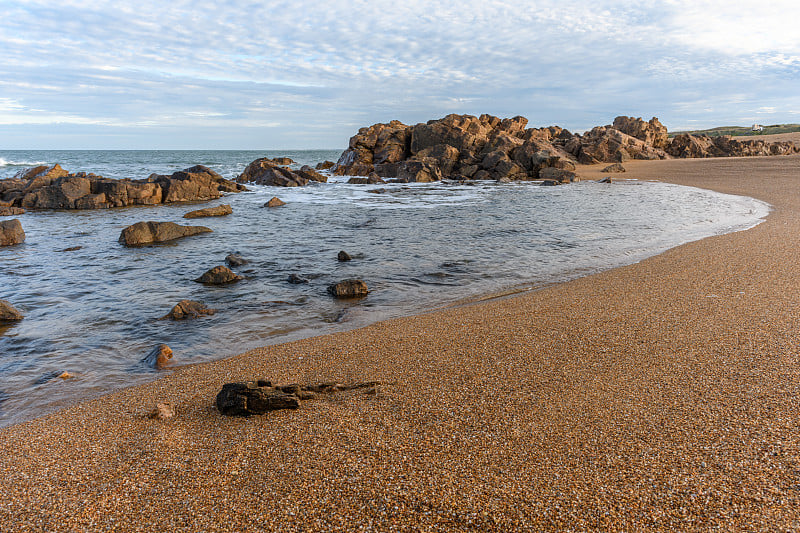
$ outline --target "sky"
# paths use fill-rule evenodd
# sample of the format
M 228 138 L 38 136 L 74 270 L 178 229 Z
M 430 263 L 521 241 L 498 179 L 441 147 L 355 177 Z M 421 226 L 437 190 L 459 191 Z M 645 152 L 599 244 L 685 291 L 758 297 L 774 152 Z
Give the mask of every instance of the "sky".
M 671 131 L 719 126 L 800 122 L 800 2 L 776 0 L 770 2 L 685 0 L 648 1 L 492 0 L 430 1 L 408 0 L 296 1 L 199 0 L 2 0 L 0 11 L 0 149 L 341 149 L 360 127 L 396 119 L 410 125 L 454 113 L 528 117 L 531 128 L 556 124 L 576 132 L 612 122 L 616 115 L 658 117 Z

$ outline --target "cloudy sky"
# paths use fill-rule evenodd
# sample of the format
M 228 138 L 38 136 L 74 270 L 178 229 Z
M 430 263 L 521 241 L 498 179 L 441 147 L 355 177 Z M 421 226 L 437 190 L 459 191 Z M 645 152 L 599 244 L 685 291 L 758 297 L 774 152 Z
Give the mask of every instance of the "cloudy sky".
M 491 0 L 431 1 L 404 0 L 252 1 L 244 0 L 3 0 L 0 21 L 0 149 L 247 149 L 342 148 L 360 126 L 397 119 L 410 124 L 455 113 L 527 116 L 532 126 L 560 125 L 576 131 L 611 122 L 616 115 L 658 116 L 671 130 L 736 124 L 800 122 L 800 1 L 757 2 L 688 0 L 649 1 Z

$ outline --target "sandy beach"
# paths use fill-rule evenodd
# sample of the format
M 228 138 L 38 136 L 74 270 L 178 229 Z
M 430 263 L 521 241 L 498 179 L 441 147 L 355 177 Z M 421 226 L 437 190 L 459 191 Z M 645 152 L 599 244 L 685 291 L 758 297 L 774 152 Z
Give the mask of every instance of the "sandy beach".
M 775 207 L 766 222 L 752 229 L 683 245 L 640 263 L 515 296 L 375 324 L 362 329 L 259 349 L 222 361 L 177 369 L 156 382 L 127 389 L 0 431 L 0 531 L 627 531 L 722 530 L 775 531 L 800 529 L 800 193 L 800 156 L 780 157 L 626 162 L 623 178 L 654 179 L 758 198 Z M 213 405 L 223 383 L 259 378 L 285 383 L 382 381 L 375 395 L 358 390 L 304 402 L 301 409 L 247 418 L 223 417 Z M 175 416 L 161 421 L 146 417 L 162 401 L 175 406 Z M 600 178 L 602 165 L 578 169 L 582 176 Z

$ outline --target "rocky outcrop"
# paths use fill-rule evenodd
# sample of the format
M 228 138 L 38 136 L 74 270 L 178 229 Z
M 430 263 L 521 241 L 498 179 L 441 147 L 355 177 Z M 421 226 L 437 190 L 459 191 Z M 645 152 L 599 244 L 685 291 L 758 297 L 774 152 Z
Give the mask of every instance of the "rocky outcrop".
M 324 394 L 337 394 L 359 392 L 366 394 L 376 394 L 381 383 L 376 381 L 351 384 L 347 385 L 336 382 L 328 382 L 309 385 L 295 384 L 276 386 L 266 379 L 246 382 L 230 383 L 225 384 L 217 395 L 215 401 L 216 406 L 221 414 L 229 416 L 247 416 L 263 414 L 271 411 L 285 409 L 299 409 L 301 401 L 312 400 Z
M 327 160 L 317 164 L 315 168 L 317 170 L 327 170 L 335 166 L 335 163 Z
M 368 183 L 361 176 L 376 175 L 397 182 L 428 182 L 442 179 L 515 181 L 536 179 L 563 184 L 574 179 L 575 163 L 619 163 L 632 159 L 666 159 L 672 157 L 707 157 L 786 154 L 800 152 L 800 148 L 789 142 L 737 141 L 729 138 L 705 139 L 682 135 L 670 140 L 666 128 L 655 117 L 646 122 L 640 118 L 620 116 L 611 124 L 594 128 L 583 134 L 575 134 L 556 126 L 544 128 L 527 128 L 527 119 L 520 117 L 502 119 L 489 115 L 449 115 L 441 119 L 411 126 L 395 121 L 363 128 L 353 137 L 334 168 L 334 174 L 354 176 L 349 183 Z
M 111 179 L 85 172 L 69 173 L 56 164 L 51 167 L 42 166 L 20 172 L 17 176 L 0 181 L 0 200 L 14 207 L 33 209 L 95 209 L 191 201 L 205 201 L 218 198 L 224 193 L 246 190 L 243 186 L 225 179 L 211 169 L 200 165 L 167 175 L 153 174 L 145 180 Z
M 19 219 L 8 220 L 0 221 L 0 246 L 10 246 L 23 243 L 26 236 Z
M 367 284 L 363 281 L 358 279 L 348 279 L 331 285 L 327 288 L 327 292 L 333 296 L 340 299 L 351 298 L 358 298 L 367 296 L 369 292 Z
M 215 314 L 216 310 L 205 307 L 205 305 L 200 302 L 189 300 L 182 300 L 176 304 L 168 314 L 160 319 L 164 319 L 181 320 L 191 318 L 197 318 L 201 316 L 209 316 Z
M 213 217 L 226 216 L 232 214 L 233 211 L 231 206 L 227 204 L 217 206 L 188 212 L 182 217 L 188 219 L 206 217 Z
M 327 177 L 321 174 L 309 166 L 304 166 L 298 170 L 294 170 L 284 166 L 269 158 L 260 158 L 250 163 L 240 175 L 235 180 L 240 183 L 252 183 L 261 185 L 291 187 L 304 186 L 311 182 L 327 182 Z
M 157 369 L 159 370 L 165 368 L 170 362 L 173 356 L 173 351 L 165 344 L 160 344 L 156 346 L 142 359 L 142 363 L 151 368 Z
M 25 209 L 17 207 L 5 206 L 0 206 L 0 216 L 15 216 L 20 215 L 25 213 Z
M 139 222 L 122 230 L 119 241 L 126 246 L 136 246 L 170 241 L 181 238 L 198 234 L 211 232 L 211 229 L 203 226 L 183 226 L 170 222 L 159 222 L 147 221 L 145 222 Z
M 4 300 L 0 299 L 0 324 L 4 323 L 20 321 L 24 318 L 22 314 L 8 302 Z
M 200 277 L 195 280 L 196 282 L 212 285 L 220 285 L 232 283 L 242 280 L 243 278 L 233 272 L 225 266 L 219 265 L 207 271 Z

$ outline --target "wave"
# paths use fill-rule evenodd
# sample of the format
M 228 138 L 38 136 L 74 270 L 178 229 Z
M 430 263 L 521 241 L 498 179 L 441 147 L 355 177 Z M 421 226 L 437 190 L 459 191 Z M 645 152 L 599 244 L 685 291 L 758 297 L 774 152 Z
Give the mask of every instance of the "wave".
M 10 161 L 0 157 L 0 167 L 12 166 L 29 167 L 43 165 L 49 164 L 47 162 L 39 161 Z

